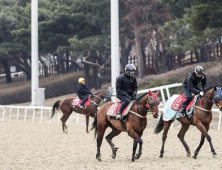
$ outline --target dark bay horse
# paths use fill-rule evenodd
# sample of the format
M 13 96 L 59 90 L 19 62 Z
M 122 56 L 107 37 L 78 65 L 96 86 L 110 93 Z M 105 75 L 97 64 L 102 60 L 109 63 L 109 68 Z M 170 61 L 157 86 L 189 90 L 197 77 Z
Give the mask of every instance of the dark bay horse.
M 134 161 L 140 157 L 142 153 L 142 145 L 143 141 L 142 141 L 141 137 L 143 134 L 144 129 L 146 128 L 147 122 L 147 111 L 150 110 L 153 112 L 153 117 L 158 117 L 158 104 L 159 104 L 157 96 L 159 92 L 155 93 L 151 93 L 150 90 L 148 95 L 147 93 L 138 98 L 132 106 L 128 114 L 128 120 L 124 121 L 125 126 L 128 134 L 130 137 L 134 139 L 132 158 L 132 161 Z M 98 110 L 97 114 L 94 119 L 93 125 L 91 130 L 94 129 L 95 131 L 95 138 L 97 135 L 97 152 L 96 157 L 100 162 L 101 160 L 101 156 L 100 149 L 104 134 L 108 126 L 112 128 L 112 130 L 110 134 L 105 137 L 107 141 L 111 147 L 112 151 L 112 158 L 115 159 L 116 155 L 117 149 L 112 142 L 112 138 L 120 134 L 124 130 L 119 120 L 111 120 L 109 115 L 108 117 L 106 114 L 114 102 L 109 102 L 105 104 Z M 139 150 L 137 155 L 135 156 L 136 149 L 139 142 Z
M 211 150 L 213 154 L 213 157 L 216 157 L 216 153 L 211 141 L 211 138 L 208 133 L 209 127 L 210 122 L 211 124 L 212 117 L 212 113 L 211 111 L 213 104 L 212 100 L 215 96 L 216 90 L 217 92 L 217 87 L 210 87 L 205 90 L 204 94 L 205 95 L 201 97 L 201 100 L 198 99 L 194 107 L 195 108 L 194 113 L 194 115 L 190 117 L 193 126 L 194 125 L 195 126 L 200 130 L 201 134 L 201 140 L 196 150 L 195 150 L 193 158 L 196 159 L 197 156 L 204 142 L 204 141 L 206 137 L 210 145 Z M 163 157 L 165 141 L 166 141 L 167 135 L 169 129 L 171 124 L 174 120 L 164 121 L 163 120 L 163 115 L 161 115 L 161 117 L 155 129 L 154 133 L 158 134 L 160 132 L 164 129 L 162 140 L 162 147 L 160 153 L 160 157 L 162 158 Z M 190 124 L 185 117 L 177 119 L 182 125 L 181 129 L 178 135 L 178 137 L 184 146 L 187 153 L 186 156 L 189 157 L 191 156 L 190 149 L 184 139 L 185 134 L 189 128 Z M 214 103 L 216 103 L 216 105 L 222 109 L 222 100 L 218 100 Z
M 68 131 L 68 129 L 65 123 L 73 111 L 77 113 L 84 114 L 86 115 L 86 132 L 88 133 L 89 116 L 92 116 L 90 117 L 94 118 L 97 111 L 97 108 L 101 101 L 106 97 L 107 93 L 106 91 L 102 91 L 95 94 L 91 98 L 90 105 L 85 108 L 87 109 L 82 109 L 78 107 L 72 106 L 73 99 L 76 97 L 68 97 L 62 100 L 59 100 L 54 103 L 51 116 L 50 119 L 54 116 L 55 112 L 55 108 L 58 109 L 60 109 L 62 111 L 63 115 L 61 118 L 62 124 L 63 133 L 67 133 Z

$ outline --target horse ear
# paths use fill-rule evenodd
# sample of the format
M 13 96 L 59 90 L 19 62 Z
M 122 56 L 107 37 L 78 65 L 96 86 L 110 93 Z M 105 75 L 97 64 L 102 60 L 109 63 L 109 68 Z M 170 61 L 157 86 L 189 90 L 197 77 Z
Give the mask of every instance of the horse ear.
M 149 89 L 149 95 L 152 96 L 152 93 Z
M 218 90 L 217 89 L 217 86 L 214 86 L 214 91 Z
M 159 89 L 156 93 L 156 95 L 157 97 L 160 91 Z

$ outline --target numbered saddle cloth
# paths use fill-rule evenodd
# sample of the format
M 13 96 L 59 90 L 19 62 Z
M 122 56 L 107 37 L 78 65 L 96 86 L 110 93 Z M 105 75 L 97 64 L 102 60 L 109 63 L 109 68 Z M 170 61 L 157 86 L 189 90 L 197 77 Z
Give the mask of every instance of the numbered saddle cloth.
M 106 114 L 107 115 L 114 117 L 116 117 L 119 110 L 121 106 L 121 103 L 119 102 L 115 103 L 110 107 L 110 108 Z M 124 110 L 122 113 L 122 116 L 125 117 L 127 115 L 133 104 L 132 100 Z
M 73 99 L 72 105 L 74 106 L 78 106 L 81 102 L 82 100 L 77 97 Z M 90 105 L 90 100 L 91 96 L 89 96 L 88 99 L 84 104 L 84 106 L 86 106 Z

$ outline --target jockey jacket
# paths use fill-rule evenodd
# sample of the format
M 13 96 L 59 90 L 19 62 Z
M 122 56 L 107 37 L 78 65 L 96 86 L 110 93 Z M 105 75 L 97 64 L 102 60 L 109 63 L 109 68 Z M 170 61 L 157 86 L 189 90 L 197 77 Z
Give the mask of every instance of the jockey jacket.
M 92 92 L 83 84 L 79 84 L 77 91 L 77 95 L 80 96 L 89 95 L 87 94 L 92 94 Z
M 183 87 L 188 87 L 190 91 L 194 93 L 195 94 L 199 94 L 200 91 L 197 89 L 199 81 L 200 82 L 202 83 L 202 89 L 203 91 L 206 87 L 207 83 L 206 79 L 206 75 L 204 74 L 203 73 L 202 77 L 200 77 L 196 76 L 195 72 L 194 71 L 190 73 L 189 73 L 187 77 L 184 79 L 183 83 Z
M 116 87 L 117 95 L 123 96 L 127 96 L 127 94 L 132 97 L 132 96 L 136 96 L 137 92 L 137 82 L 135 77 L 133 76 L 128 76 L 124 73 L 122 74 L 121 75 L 117 77 L 116 82 Z

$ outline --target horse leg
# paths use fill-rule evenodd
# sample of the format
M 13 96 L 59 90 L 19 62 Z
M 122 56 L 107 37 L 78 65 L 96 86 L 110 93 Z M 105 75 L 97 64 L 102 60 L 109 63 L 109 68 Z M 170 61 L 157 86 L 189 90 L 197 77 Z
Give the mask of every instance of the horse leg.
M 142 146 L 143 142 L 142 139 L 140 137 L 141 140 L 137 141 L 139 142 L 139 150 L 135 157 L 135 159 L 139 159 L 142 153 Z M 141 137 L 143 133 L 143 132 L 138 135 Z
M 193 158 L 196 159 L 197 156 L 201 148 L 204 143 L 205 137 L 202 133 L 201 135 L 201 138 L 200 143 L 197 149 L 195 150 Z
M 132 160 L 134 163 L 135 159 L 135 154 L 137 147 L 139 141 L 142 145 L 143 141 L 142 140 L 136 132 L 132 129 L 131 131 L 130 129 L 129 136 L 132 137 L 134 140 L 133 147 Z
M 61 118 L 63 130 L 63 133 L 66 134 L 68 133 L 68 128 L 65 123 L 71 114 L 71 112 L 67 114 L 63 114 L 62 118 Z
M 86 115 L 86 133 L 89 133 L 88 129 L 89 121 L 89 115 Z
M 115 159 L 117 150 L 119 148 L 115 147 L 115 146 L 112 142 L 112 138 L 120 134 L 122 132 L 120 131 L 114 127 L 113 126 L 111 133 L 109 133 L 106 137 L 107 142 L 108 142 L 111 147 L 112 151 L 112 158 Z
M 185 134 L 189 128 L 190 125 L 189 124 L 185 124 L 181 122 L 182 126 L 180 131 L 178 135 L 178 137 L 184 146 L 187 152 L 186 156 L 189 157 L 191 156 L 190 149 L 186 142 L 185 142 L 184 138 Z
M 209 136 L 207 132 L 208 132 L 209 128 L 209 124 L 204 127 L 204 124 L 203 126 L 200 122 L 197 127 L 198 127 L 198 129 L 202 132 L 201 139 L 200 143 L 194 154 L 193 158 L 196 159 L 197 156 L 204 142 L 205 138 L 206 137 L 210 145 L 212 153 L 213 153 L 213 157 L 217 157 L 215 156 L 217 155 L 214 149 L 211 141 L 211 137 Z
M 103 124 L 99 124 L 101 125 L 97 124 L 98 131 L 97 136 L 97 151 L 96 158 L 98 161 L 102 161 L 101 158 L 100 148 L 102 143 L 103 138 L 105 131 L 108 126 L 108 123 Z M 101 122 L 103 123 L 105 122 Z
M 162 140 L 162 147 L 160 152 L 160 156 L 158 157 L 162 158 L 163 156 L 164 151 L 164 147 L 167 136 L 167 134 L 171 124 L 174 120 L 169 120 L 171 121 L 165 121 L 164 124 L 164 130 Z

